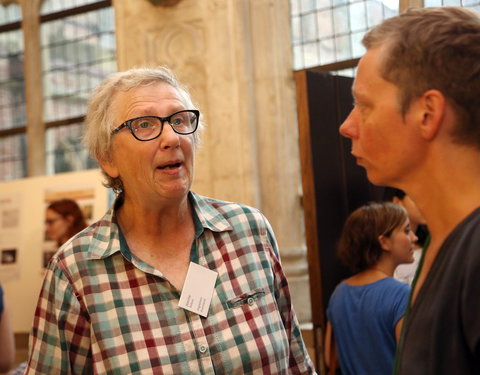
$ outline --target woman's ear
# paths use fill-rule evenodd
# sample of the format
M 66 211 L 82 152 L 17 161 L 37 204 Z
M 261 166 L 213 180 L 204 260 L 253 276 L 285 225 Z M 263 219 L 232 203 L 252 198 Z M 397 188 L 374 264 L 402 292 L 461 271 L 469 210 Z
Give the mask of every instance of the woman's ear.
M 382 249 L 386 251 L 389 251 L 390 249 L 390 242 L 391 244 L 390 238 L 383 235 L 380 235 L 378 238 L 378 240 Z
M 68 223 L 69 225 L 73 225 L 75 219 L 73 215 L 69 214 L 71 215 L 67 215 L 65 218 L 65 219 Z
M 115 178 L 119 177 L 119 173 L 115 163 L 114 163 L 112 159 L 108 160 L 101 158 L 97 158 L 98 161 L 102 170 L 108 175 L 113 178 Z

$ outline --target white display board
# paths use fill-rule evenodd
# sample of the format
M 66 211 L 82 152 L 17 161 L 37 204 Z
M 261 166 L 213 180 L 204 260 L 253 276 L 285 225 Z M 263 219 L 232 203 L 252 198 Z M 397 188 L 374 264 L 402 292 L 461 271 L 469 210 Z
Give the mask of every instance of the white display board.
M 18 333 L 29 332 L 32 326 L 33 316 L 39 292 L 43 279 L 44 267 L 48 257 L 54 249 L 54 245 L 45 238 L 45 209 L 50 201 L 62 198 L 74 198 L 87 215 L 88 224 L 102 217 L 109 205 L 109 190 L 102 185 L 102 177 L 99 170 L 89 170 L 87 171 L 60 174 L 52 176 L 35 177 L 0 183 L 0 282 L 4 290 L 6 302 L 9 308 L 14 331 Z

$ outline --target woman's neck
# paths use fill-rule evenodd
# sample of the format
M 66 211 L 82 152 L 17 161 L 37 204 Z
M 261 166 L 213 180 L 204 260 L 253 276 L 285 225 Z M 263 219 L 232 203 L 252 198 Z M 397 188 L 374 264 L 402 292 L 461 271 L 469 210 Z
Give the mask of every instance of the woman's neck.
M 388 271 L 387 269 L 379 268 L 378 264 L 358 273 L 351 277 L 345 280 L 349 285 L 355 286 L 359 286 L 364 285 L 378 281 L 385 278 L 393 276 L 393 271 Z
M 150 232 L 157 236 L 163 232 L 169 233 L 175 231 L 187 223 L 192 222 L 192 217 L 191 208 L 187 197 L 182 201 L 167 206 L 159 207 L 145 206 L 134 201 L 125 200 L 124 204 L 118 209 L 117 217 L 124 232 L 137 232 L 147 236 Z
M 394 270 L 388 269 L 387 267 L 373 266 L 375 267 L 371 267 L 366 271 L 374 272 L 382 276 L 383 277 L 393 277 Z

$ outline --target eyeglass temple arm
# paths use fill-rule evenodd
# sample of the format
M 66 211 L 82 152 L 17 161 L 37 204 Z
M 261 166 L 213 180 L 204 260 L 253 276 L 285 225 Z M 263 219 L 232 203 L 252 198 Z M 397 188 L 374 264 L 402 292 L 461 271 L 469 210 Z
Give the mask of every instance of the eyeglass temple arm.
M 111 135 L 113 135 L 117 133 L 125 127 L 127 127 L 126 123 L 123 123 L 123 124 L 113 130 L 112 129 Z

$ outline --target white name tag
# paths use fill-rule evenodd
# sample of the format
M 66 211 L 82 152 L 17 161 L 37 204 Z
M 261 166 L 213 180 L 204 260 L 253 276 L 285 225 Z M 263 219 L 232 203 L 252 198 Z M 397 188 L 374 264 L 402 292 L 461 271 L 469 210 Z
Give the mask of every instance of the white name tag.
M 207 317 L 217 276 L 217 272 L 211 270 L 192 262 L 190 262 L 189 268 L 187 273 L 185 282 L 183 287 L 178 305 L 180 307 L 198 314 L 204 317 Z

